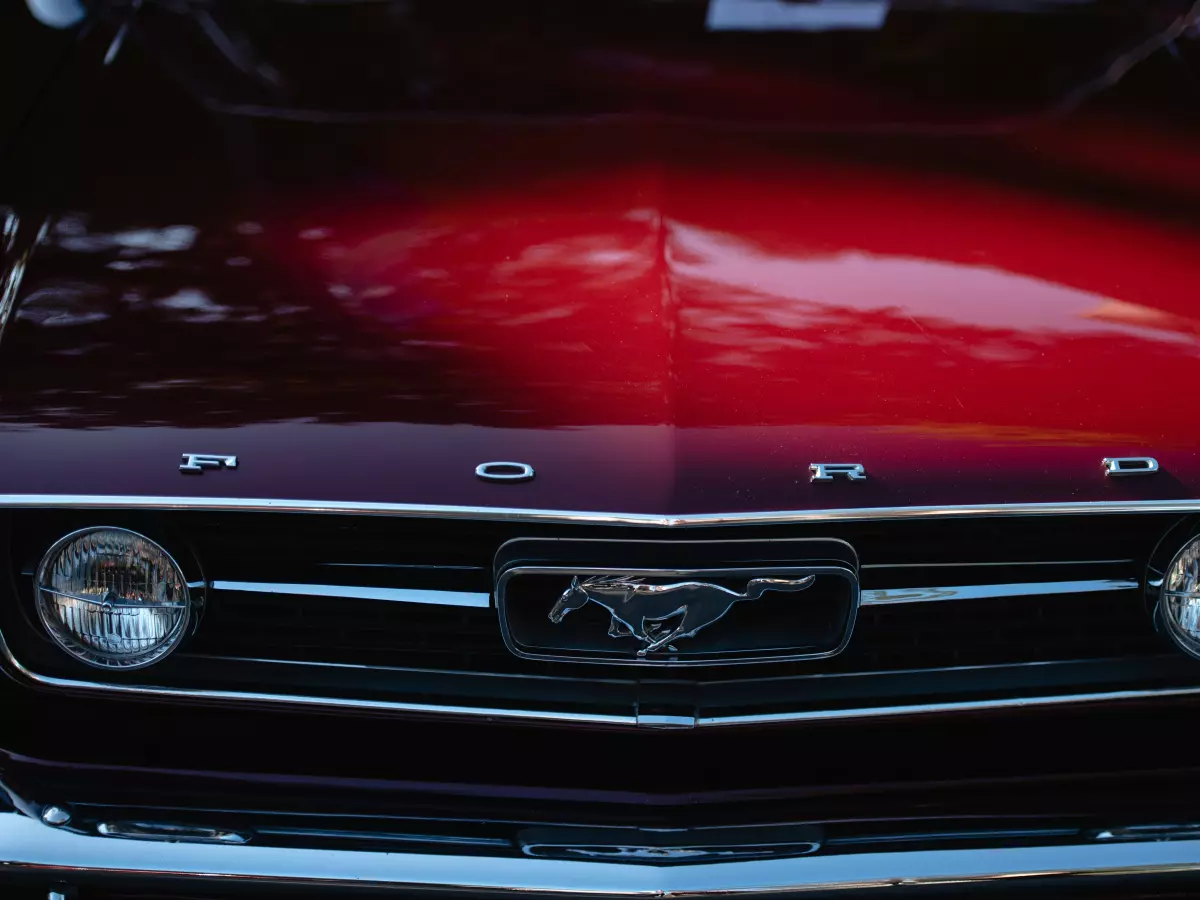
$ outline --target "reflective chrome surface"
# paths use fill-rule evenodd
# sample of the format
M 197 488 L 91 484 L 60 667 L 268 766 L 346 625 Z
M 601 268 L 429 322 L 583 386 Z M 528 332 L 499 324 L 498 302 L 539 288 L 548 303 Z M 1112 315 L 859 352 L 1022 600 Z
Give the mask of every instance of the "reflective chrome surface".
M 490 607 L 490 594 L 461 591 L 429 590 L 342 585 L 231 581 L 217 580 L 211 584 L 215 590 L 322 597 L 340 597 L 394 602 L 482 608 Z
M 824 509 L 800 509 L 753 512 L 721 512 L 668 516 L 620 512 L 502 507 L 437 505 L 356 501 L 332 501 L 242 497 L 216 497 L 0 493 L 0 508 L 110 509 L 293 512 L 320 514 L 352 514 L 517 522 L 613 524 L 662 528 L 729 525 L 767 525 L 796 523 L 951 518 L 1156 513 L 1200 513 L 1200 499 L 1093 502 L 1023 503 L 988 505 L 909 506 Z
M 503 482 L 522 482 L 532 480 L 535 476 L 535 469 L 530 465 L 525 463 L 502 461 L 480 463 L 476 468 L 475 472 L 478 478 L 486 481 Z
M 148 685 L 90 681 L 41 675 L 25 667 L 14 657 L 8 644 L 0 633 L 0 652 L 12 672 L 29 683 L 62 690 L 150 698 L 178 698 L 235 703 L 256 703 L 314 709 L 424 714 L 454 717 L 533 722 L 573 723 L 599 725 L 634 726 L 637 722 L 634 716 L 475 706 L 432 703 L 402 702 L 356 698 L 315 696 L 244 691 L 182 689 Z
M 955 79 L 829 78 L 819 54 L 767 52 L 757 57 L 733 36 L 626 41 L 624 8 L 717 10 L 744 3 L 623 3 L 612 30 L 581 27 L 572 42 L 545 23 L 531 42 L 483 19 L 429 28 L 437 3 L 150 3 L 114 60 L 120 32 L 98 33 L 104 83 L 92 85 L 68 64 L 62 93 L 86 87 L 78 139 L 26 143 L 46 164 L 10 169 L 4 179 L 59 220 L 45 256 L 35 253 L 24 275 L 0 353 L 0 503 L 46 496 L 82 520 L 86 509 L 122 509 L 129 520 L 169 508 L 366 514 L 650 528 L 1200 511 L 1195 417 L 1172 414 L 1179 401 L 1160 387 L 1194 381 L 1196 136 L 1164 91 L 1140 95 L 1163 100 L 1163 115 L 1137 104 L 1074 104 L 1180 33 L 1171 4 L 1145 4 L 1111 53 L 1084 53 L 1091 37 L 1074 28 L 1040 60 L 1053 62 L 1054 101 L 1008 103 L 1010 85 L 1047 86 L 1011 47 L 1031 48 L 1009 15 L 980 28 L 1008 47 L 1000 72 L 944 30 L 883 47 L 891 58 L 944 58 L 946 49 L 998 102 L 976 105 Z M 683 794 L 698 778 L 677 776 L 682 755 L 748 777 L 725 786 L 776 789 L 759 750 L 786 744 L 807 787 L 839 763 L 863 783 L 908 747 L 927 753 L 925 772 L 949 781 L 974 779 L 982 768 L 969 737 L 997 736 L 995 755 L 1015 771 L 1054 742 L 1038 726 L 1060 722 L 1070 748 L 1056 755 L 1070 779 L 1117 757 L 1071 733 L 1075 721 L 1152 721 L 1164 705 L 1124 701 L 1196 695 L 1186 674 L 1154 683 L 1156 690 L 1072 693 L 1025 671 L 1049 695 L 974 702 L 692 718 L 650 705 L 597 724 L 721 729 L 722 725 L 1062 706 L 1061 713 L 945 718 L 929 725 L 886 721 L 764 734 L 616 736 L 623 743 L 557 756 L 565 729 L 506 727 L 514 721 L 574 720 L 526 710 L 519 690 L 499 710 L 391 702 L 382 685 L 347 702 L 320 693 L 348 673 L 287 699 L 289 675 L 220 683 L 247 691 L 171 691 L 151 683 L 160 673 L 91 685 L 47 666 L 57 684 L 12 666 L 19 685 L 5 695 L 27 710 L 109 725 L 131 710 L 145 716 L 146 748 L 63 741 L 59 725 L 46 735 L 59 771 L 39 783 L 52 796 L 94 815 L 54 778 L 85 782 L 79 767 L 172 755 L 155 723 L 198 722 L 212 727 L 211 744 L 168 761 L 179 769 L 225 746 L 222 770 L 247 790 L 238 772 L 433 779 L 417 759 L 431 731 L 458 737 L 458 746 L 512 748 L 511 733 L 529 738 L 529 786 L 555 767 L 570 788 L 613 781 L 606 759 L 637 769 L 617 787 Z M 198 893 L 278 879 L 281 893 L 316 885 L 472 889 L 529 895 L 675 896 L 944 885 L 949 892 L 1067 877 L 1196 873 L 1194 834 L 1073 837 L 1063 847 L 1024 847 L 1018 829 L 937 854 L 869 852 L 659 870 L 612 857 L 611 844 L 585 864 L 530 868 L 478 856 L 178 842 L 138 845 L 112 833 L 156 821 L 130 812 L 108 817 L 110 837 L 0 817 L 0 862 L 47 884 L 153 870 L 191 880 Z M 329 734 L 349 750 L 329 759 L 252 755 L 251 737 L 287 720 L 290 734 Z M 244 469 L 177 477 L 180 448 L 225 449 L 243 456 Z M 1097 461 L 1153 447 L 1164 471 L 1147 478 L 1105 478 Z M 873 573 L 872 587 L 987 581 L 994 573 Z M 229 575 L 288 587 L 361 575 L 230 568 Z M 527 459 L 537 478 L 515 485 L 470 474 L 482 459 Z M 862 459 L 871 477 L 812 480 L 804 459 Z M 479 718 L 478 724 L 325 715 L 343 709 Z M 1047 580 L 1126 575 L 1126 569 L 1021 572 L 1003 577 Z M 279 23 L 319 15 L 345 27 L 296 34 Z M 365 809 L 395 801 L 396 785 L 362 785 Z M 829 733 L 861 737 L 862 751 L 829 754 Z M 495 790 L 509 773 L 472 768 L 473 787 Z M 1137 555 L 1096 541 L 1069 557 Z M 370 607 L 365 617 L 430 616 L 430 610 Z M 924 132 L 862 135 L 857 128 L 898 123 Z M 642 862 L 658 848 L 636 839 L 616 845 Z M 1120 701 L 1123 711 L 1084 714 L 1064 707 Z M 346 771 L 379 745 L 380 765 Z M 577 729 L 574 746 L 585 747 L 604 729 Z M 911 615 L 957 616 L 968 610 L 927 607 Z M 1020 121 L 1030 109 L 1056 113 L 1042 121 Z M 861 56 L 847 56 L 844 70 L 862 73 Z M 40 118 L 68 119 L 48 103 Z
M 43 810 L 41 816 L 42 821 L 46 824 L 53 827 L 59 827 L 64 826 L 70 823 L 72 817 L 69 811 L 57 805 L 50 805 Z
M 861 604 L 865 606 L 940 601 L 1130 590 L 1138 588 L 1138 582 L 1126 579 L 1098 579 L 1074 581 L 1013 583 L 1001 582 L 985 584 L 915 588 L 874 589 L 861 591 Z M 214 589 L 227 591 L 378 600 L 393 602 L 484 608 L 491 605 L 490 594 L 462 591 L 429 590 L 319 584 L 231 581 L 218 580 L 211 583 Z
M 816 482 L 823 481 L 831 481 L 840 477 L 850 481 L 857 481 L 866 480 L 867 476 L 865 468 L 862 464 L 854 463 L 814 463 L 809 466 L 812 481 Z
M 148 841 L 226 844 L 238 845 L 248 843 L 251 839 L 250 835 L 238 831 L 200 826 L 157 822 L 114 821 L 97 823 L 96 832 L 103 837 Z
M 0 814 L 0 863 L 7 872 L 80 879 L 105 875 L 178 877 L 214 885 L 222 882 L 332 887 L 383 887 L 485 891 L 516 894 L 629 897 L 760 895 L 854 888 L 894 890 L 895 885 L 988 885 L 1020 879 L 1025 883 L 1079 876 L 1125 877 L 1200 872 L 1200 842 L 1193 839 L 1066 843 L 1049 846 L 988 846 L 981 848 L 874 851 L 669 866 L 648 866 L 643 863 L 452 854 L 430 854 L 292 847 L 164 842 L 148 853 L 142 840 L 96 836 L 49 828 L 16 812 Z
M 837 709 L 801 710 L 781 713 L 707 716 L 665 716 L 653 713 L 615 714 L 524 709 L 517 703 L 509 707 L 456 705 L 248 691 L 186 689 L 152 685 L 91 681 L 42 675 L 19 663 L 0 634 L 0 653 L 14 677 L 29 684 L 71 692 L 150 699 L 182 699 L 297 708 L 442 716 L 453 718 L 538 723 L 657 728 L 718 728 L 788 724 L 810 722 L 881 719 L 1002 710 L 1048 708 L 1200 697 L 1200 687 L 1187 687 L 1066 693 L 983 700 L 955 701 Z
M 711 0 L 707 7 L 706 26 L 712 31 L 755 32 L 804 31 L 815 32 L 854 29 L 874 30 L 882 27 L 892 4 L 890 0 L 822 0 L 801 4 L 780 0 Z
M 1119 458 L 1106 458 L 1101 461 L 1106 476 L 1125 476 L 1148 475 L 1156 473 L 1159 469 L 1158 461 L 1151 457 L 1123 457 Z
M 792 858 L 811 854 L 821 849 L 824 835 L 820 827 L 780 823 L 768 826 L 649 829 L 610 827 L 535 827 L 522 830 L 517 839 L 522 853 L 532 857 L 665 865 L 707 862 L 724 863 L 747 859 Z
M 1053 582 L 1003 583 L 919 588 L 863 590 L 861 596 L 861 605 L 881 605 L 1028 596 L 1132 590 L 1139 588 L 1139 582 L 1126 579 L 1098 579 L 1092 580 Z
M 880 588 L 862 591 L 862 606 L 878 606 L 886 604 L 918 604 L 943 600 L 982 600 L 1007 596 L 1034 596 L 1046 594 L 1084 594 L 1109 590 L 1135 590 L 1140 584 L 1127 578 L 1097 578 L 1090 581 L 1057 581 L 1001 582 L 925 588 Z M 244 593 L 273 594 L 293 594 L 301 596 L 338 596 L 358 600 L 381 600 L 406 604 L 430 604 L 436 606 L 465 606 L 479 608 L 491 607 L 491 595 L 460 590 L 423 590 L 412 588 L 385 588 L 357 586 L 353 584 L 315 584 L 254 581 L 214 581 L 211 588 Z M 610 587 L 595 578 L 585 578 L 572 596 L 576 600 L 595 600 L 592 595 L 603 596 L 611 592 Z M 567 601 L 560 612 L 557 604 L 550 613 L 553 621 L 559 611 L 558 620 L 579 606 Z M 614 617 L 614 628 L 622 635 L 632 627 Z M 639 640 L 646 641 L 648 636 L 633 634 Z M 727 594 L 727 588 L 712 586 Z M 662 586 L 646 586 L 642 589 Z
M 1093 836 L 1096 841 L 1175 840 L 1200 838 L 1200 824 L 1192 823 L 1174 823 L 1170 824 L 1136 825 L 1110 828 L 1097 831 Z
M 232 455 L 185 453 L 179 468 L 181 472 L 196 473 L 202 473 L 205 468 L 226 468 L 233 469 L 237 468 L 238 460 L 236 456 Z
M 978 700 L 871 707 L 861 707 L 852 709 L 697 717 L 695 727 L 714 727 L 782 725 L 804 722 L 868 720 L 886 718 L 1008 710 L 1049 709 L 1083 705 L 1191 697 L 1200 697 L 1200 687 L 1136 690 L 1100 691 L 1092 693 L 1061 694 L 1041 696 L 1015 697 L 991 700 Z

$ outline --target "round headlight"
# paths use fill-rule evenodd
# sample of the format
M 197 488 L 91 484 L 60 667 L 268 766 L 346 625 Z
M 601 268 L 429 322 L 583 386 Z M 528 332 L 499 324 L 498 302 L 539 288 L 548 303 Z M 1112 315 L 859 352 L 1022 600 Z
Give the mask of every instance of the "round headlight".
M 37 609 L 42 623 L 55 642 L 73 657 L 94 666 L 113 669 L 135 669 L 161 660 L 177 646 L 185 634 L 192 615 L 192 605 L 186 580 L 179 566 L 158 544 L 135 532 L 115 527 L 88 528 L 68 535 L 52 546 L 40 563 L 36 574 Z
M 1200 656 L 1200 536 L 1189 541 L 1174 557 L 1168 567 L 1162 585 L 1159 606 L 1162 620 L 1169 634 L 1182 649 L 1195 656 Z

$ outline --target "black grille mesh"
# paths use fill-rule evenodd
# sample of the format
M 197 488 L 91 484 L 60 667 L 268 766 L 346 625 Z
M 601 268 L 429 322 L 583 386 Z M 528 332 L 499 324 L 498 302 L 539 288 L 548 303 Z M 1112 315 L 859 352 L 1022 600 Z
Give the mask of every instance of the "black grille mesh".
M 1113 657 L 1162 651 L 1138 591 L 863 607 L 849 648 L 837 659 L 753 668 L 756 674 L 870 671 Z M 941 584 L 1140 577 L 1145 557 L 1167 524 L 1133 517 L 1077 517 L 1058 520 L 978 520 L 963 522 L 875 522 L 789 528 L 692 532 L 696 540 L 754 537 L 837 537 L 849 541 L 860 554 L 864 589 Z M 570 667 L 519 660 L 504 647 L 495 611 L 332 598 L 213 592 L 202 628 L 189 652 L 471 671 L 553 673 Z M 561 536 L 680 540 L 680 533 L 586 528 L 534 528 L 484 523 L 392 523 L 312 518 L 293 520 L 289 529 L 247 534 L 248 521 L 200 520 L 192 531 L 206 553 L 235 577 L 296 582 L 296 560 L 391 561 L 432 568 L 397 570 L 386 576 L 414 586 L 488 591 L 492 556 L 506 539 L 533 533 Z M 299 574 L 319 580 L 345 576 L 350 568 L 315 568 Z M 664 670 L 656 670 L 656 677 L 695 677 Z M 379 569 L 363 569 L 372 579 L 381 577 Z M 571 674 L 597 671 L 573 666 Z M 973 565 L 1000 562 L 1023 565 Z
M 766 707 L 819 701 L 801 676 L 863 673 L 863 703 L 886 696 L 902 703 L 906 680 L 872 678 L 872 673 L 905 671 L 936 680 L 913 688 L 923 696 L 1001 695 L 1014 686 L 1041 693 L 1103 684 L 1103 690 L 1120 689 L 1128 671 L 1150 685 L 1190 677 L 1155 630 L 1141 589 L 863 606 L 847 649 L 834 659 L 740 665 L 638 669 L 522 660 L 505 648 L 496 610 L 212 589 L 197 632 L 175 657 L 151 671 L 165 685 L 299 693 L 355 691 L 377 699 L 434 698 L 440 703 L 471 702 L 494 708 L 520 701 L 525 709 L 580 709 L 602 705 L 626 715 L 634 702 L 637 711 L 691 709 L 690 689 L 720 685 L 722 712 L 737 712 L 739 702 Z M 1114 579 L 1140 584 L 1152 549 L 1178 519 L 1164 516 L 1049 517 L 899 521 L 714 529 L 647 529 L 267 514 L 166 513 L 158 516 L 102 515 L 104 521 L 147 533 L 167 546 L 189 545 L 211 581 L 347 584 L 487 593 L 493 557 L 505 541 L 520 537 L 569 537 L 643 541 L 726 541 L 780 538 L 839 538 L 856 548 L 864 591 L 973 584 Z M 95 513 L 16 513 L 12 531 L 15 568 L 28 572 L 48 545 L 68 530 L 98 521 Z M 41 636 L 29 611 L 32 590 L 28 574 L 23 583 L 24 625 L 6 619 L 5 634 L 19 656 L 49 675 L 96 678 L 95 672 L 79 673 Z M 258 663 L 230 663 L 230 659 L 349 664 L 353 670 L 301 665 L 253 669 Z M 1009 676 L 959 678 L 946 669 L 1009 666 Z M 1077 667 L 1051 677 L 1021 664 L 1042 662 Z M 410 670 L 387 675 L 368 667 Z

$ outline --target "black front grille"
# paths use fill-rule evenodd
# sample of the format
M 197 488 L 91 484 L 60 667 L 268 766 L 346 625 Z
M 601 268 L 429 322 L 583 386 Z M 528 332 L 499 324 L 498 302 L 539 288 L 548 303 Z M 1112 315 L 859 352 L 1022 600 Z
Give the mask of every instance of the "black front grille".
M 862 608 L 848 649 L 833 659 L 758 666 L 776 673 L 873 671 L 1133 656 L 1161 653 L 1165 646 L 1153 629 L 1138 593 L 1131 591 L 898 605 Z M 553 672 L 567 670 L 567 664 L 548 664 L 518 659 L 503 644 L 495 610 L 413 606 L 352 599 L 214 592 L 201 630 L 187 651 L 196 654 L 489 672 Z M 658 669 L 654 677 L 696 677 L 696 670 Z M 572 673 L 581 674 L 580 666 L 570 666 Z
M 650 668 L 525 660 L 507 650 L 495 609 L 210 588 L 199 630 L 175 656 L 145 672 L 106 676 L 108 680 L 179 688 L 308 695 L 335 702 L 339 696 L 407 704 L 613 715 L 618 723 L 658 714 L 673 722 L 715 716 L 891 705 L 1200 685 L 1200 666 L 1180 657 L 1156 631 L 1141 585 L 1152 550 L 1179 517 L 1137 515 L 890 521 L 741 528 L 655 529 L 249 513 L 83 514 L 42 511 L 14 514 L 12 534 L 20 601 L 3 619 L 4 636 L 27 667 L 58 677 L 94 680 L 98 673 L 75 666 L 44 638 L 30 612 L 32 589 L 29 574 L 45 547 L 68 530 L 100 521 L 147 532 L 167 546 L 188 546 L 201 562 L 208 582 L 274 582 L 488 593 L 498 547 L 517 537 L 569 537 L 643 542 L 655 554 L 655 542 L 837 538 L 857 550 L 864 597 L 875 596 L 877 605 L 863 605 L 847 649 L 833 658 L 785 662 Z M 1095 581 L 1127 586 L 1118 590 L 878 604 L 879 592 L 918 588 Z
M 1164 646 L 1153 630 L 1137 592 L 1115 592 L 925 603 L 862 610 L 853 642 L 838 663 L 846 670 L 875 670 L 988 665 L 994 664 L 1132 656 L 1161 652 Z
M 214 592 L 206 611 L 203 629 L 187 650 L 192 654 L 272 658 L 472 671 L 514 671 L 525 667 L 507 651 L 501 638 L 495 610 L 397 604 L 370 600 L 316 598 L 302 596 Z

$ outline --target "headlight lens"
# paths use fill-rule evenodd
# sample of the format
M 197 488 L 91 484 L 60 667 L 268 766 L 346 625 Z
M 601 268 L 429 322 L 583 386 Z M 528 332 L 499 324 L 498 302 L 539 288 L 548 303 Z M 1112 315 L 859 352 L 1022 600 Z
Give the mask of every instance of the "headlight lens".
M 1200 656 L 1200 536 L 1189 541 L 1176 555 L 1170 563 L 1163 581 L 1159 605 L 1162 619 L 1169 633 L 1179 646 L 1191 655 Z
M 52 638 L 69 654 L 92 666 L 115 669 L 131 669 L 149 665 L 165 657 L 179 644 L 190 622 L 192 607 L 187 582 L 178 565 L 158 544 L 135 532 L 117 528 L 89 528 L 66 536 L 49 550 L 37 568 L 37 607 L 40 619 Z

